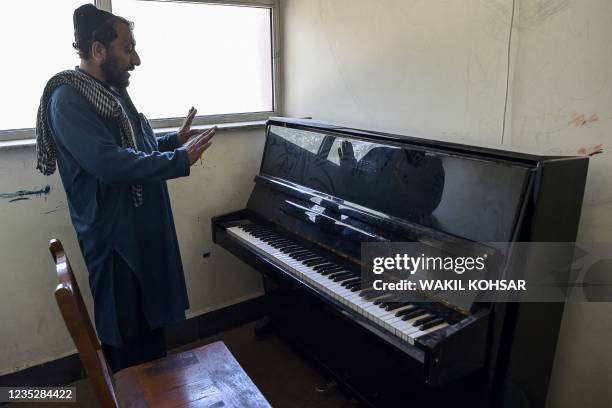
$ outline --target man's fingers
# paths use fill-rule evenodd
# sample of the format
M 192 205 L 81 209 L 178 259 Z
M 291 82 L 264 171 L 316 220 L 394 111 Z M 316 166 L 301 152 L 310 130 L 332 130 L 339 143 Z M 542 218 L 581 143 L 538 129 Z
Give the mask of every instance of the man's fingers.
M 188 114 L 185 118 L 181 127 L 182 129 L 186 129 L 190 128 L 197 111 L 194 107 L 191 107 L 188 112 Z
M 186 118 L 186 123 L 187 121 L 190 125 L 196 115 L 197 111 L 198 110 L 193 107 L 191 107 Z
M 192 150 L 198 149 L 203 145 L 210 141 L 210 140 L 214 135 L 216 130 L 216 126 L 214 127 L 209 129 L 201 133 L 190 141 L 187 147 Z
M 189 142 L 191 143 L 195 143 L 200 137 L 204 137 L 206 135 L 210 132 L 210 129 L 206 131 L 202 132 L 202 130 L 200 129 L 193 129 L 189 131 L 189 139 L 194 138 Z
M 214 135 L 216 131 L 216 126 L 212 128 L 211 128 L 204 132 L 195 139 L 195 143 L 200 144 L 202 144 L 208 142 Z

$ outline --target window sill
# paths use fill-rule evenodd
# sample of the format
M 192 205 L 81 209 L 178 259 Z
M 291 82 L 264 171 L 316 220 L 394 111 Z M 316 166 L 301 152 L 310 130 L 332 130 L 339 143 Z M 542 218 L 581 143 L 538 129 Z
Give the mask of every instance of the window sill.
M 259 120 L 257 121 L 251 121 L 237 122 L 217 124 L 197 125 L 192 125 L 191 128 L 205 130 L 217 125 L 218 130 L 245 130 L 252 129 L 261 128 L 265 127 L 266 120 Z M 164 128 L 154 128 L 154 131 L 157 136 L 160 136 L 166 133 L 179 130 L 179 127 L 168 127 Z
M 258 121 L 251 121 L 217 124 L 218 130 L 226 130 L 230 131 L 237 130 L 247 130 L 264 128 L 267 121 L 263 120 Z M 36 145 L 36 138 L 29 138 L 27 139 L 21 139 L 4 141 L 0 141 L 0 151 L 5 150 L 10 150 L 24 148 L 30 148 Z M 157 136 L 160 136 L 166 133 L 178 130 L 178 127 L 170 127 L 166 128 L 155 128 L 154 131 Z M 199 129 L 206 130 L 216 125 L 193 125 L 191 129 Z

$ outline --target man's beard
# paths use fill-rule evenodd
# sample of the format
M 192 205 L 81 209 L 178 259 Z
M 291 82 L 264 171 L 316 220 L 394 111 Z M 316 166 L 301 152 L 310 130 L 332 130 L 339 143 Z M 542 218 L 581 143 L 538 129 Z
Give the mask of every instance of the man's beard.
M 108 85 L 117 88 L 121 89 L 126 88 L 129 84 L 129 76 L 125 74 L 127 74 L 126 70 L 122 70 L 119 66 L 117 60 L 113 55 L 109 53 L 107 59 L 100 65 L 104 78 Z M 133 69 L 133 67 L 129 69 L 128 70 Z

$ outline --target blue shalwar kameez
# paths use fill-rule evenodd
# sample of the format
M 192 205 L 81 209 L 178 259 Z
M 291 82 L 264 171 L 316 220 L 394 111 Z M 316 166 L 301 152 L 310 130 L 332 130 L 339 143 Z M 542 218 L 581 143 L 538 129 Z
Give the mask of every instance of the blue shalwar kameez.
M 157 139 L 145 117 L 137 112 L 125 91 L 112 90 L 127 114 L 137 142 L 138 151 L 121 147 L 119 123 L 98 117 L 93 105 L 69 85 L 62 85 L 52 93 L 48 110 L 49 122 L 56 142 L 58 167 L 66 193 L 71 217 L 89 273 L 89 281 L 94 300 L 95 323 L 101 342 L 114 347 L 122 347 L 126 339 L 119 321 L 125 311 L 121 307 L 129 307 L 137 298 L 149 329 L 156 329 L 181 322 L 185 319 L 185 311 L 189 306 L 180 254 L 167 187 L 165 180 L 190 175 L 190 166 L 186 150 L 180 146 L 176 132 Z M 136 208 L 133 204 L 130 186 L 135 184 L 143 185 L 143 206 Z

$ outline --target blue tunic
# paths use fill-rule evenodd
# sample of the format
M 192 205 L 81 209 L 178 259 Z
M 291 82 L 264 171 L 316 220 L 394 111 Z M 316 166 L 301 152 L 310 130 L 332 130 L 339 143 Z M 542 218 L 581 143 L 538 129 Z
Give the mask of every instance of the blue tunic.
M 113 271 L 113 256 L 121 256 L 140 282 L 143 313 L 150 327 L 154 329 L 178 323 L 185 319 L 185 311 L 189 306 L 180 254 L 167 187 L 165 180 L 190 175 L 190 166 L 186 150 L 179 146 L 177 134 L 173 133 L 156 138 L 146 118 L 137 112 L 126 93 L 113 91 L 128 115 L 137 142 L 138 152 L 120 146 L 120 131 L 117 122 L 99 117 L 93 105 L 69 85 L 62 85 L 52 93 L 48 110 L 48 116 L 56 144 L 58 168 L 67 197 L 70 214 L 89 273 L 89 281 L 94 300 L 94 313 L 97 330 L 102 343 L 120 347 L 123 343 L 118 327 L 118 304 L 124 303 L 118 297 L 131 295 L 117 290 L 117 282 L 121 281 L 121 274 L 131 271 Z M 141 184 L 143 188 L 143 205 L 137 209 L 132 205 L 131 184 Z

